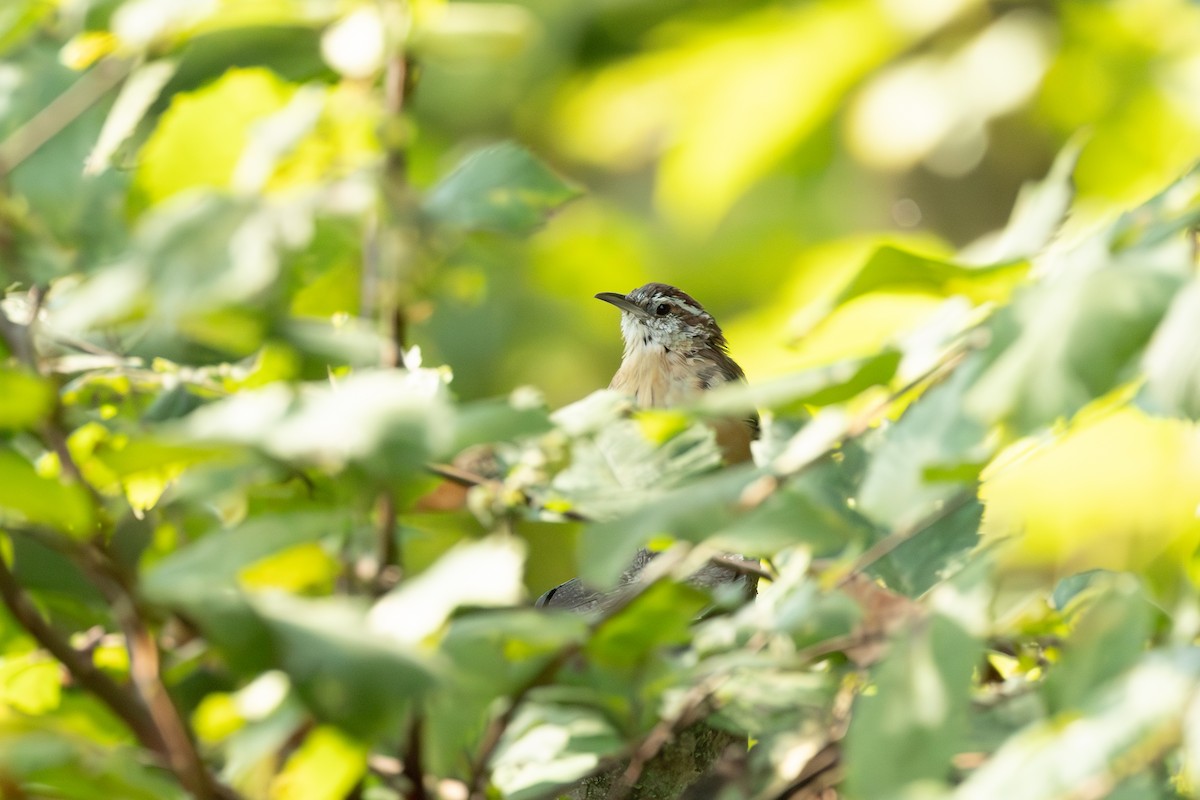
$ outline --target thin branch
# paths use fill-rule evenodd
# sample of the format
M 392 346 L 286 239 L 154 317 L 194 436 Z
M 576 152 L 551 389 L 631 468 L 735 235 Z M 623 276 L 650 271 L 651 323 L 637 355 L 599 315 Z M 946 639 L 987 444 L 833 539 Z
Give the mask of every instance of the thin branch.
M 65 642 L 42 620 L 6 566 L 0 565 L 0 592 L 14 617 L 87 688 L 124 720 L 142 745 L 162 756 L 183 787 L 201 800 L 219 800 L 237 795 L 218 783 L 202 761 L 184 721 L 170 697 L 162 678 L 158 646 L 138 611 L 134 595 L 121 571 L 101 547 L 102 531 L 90 542 L 69 548 L 67 552 L 102 593 L 123 629 L 130 658 L 132 693 L 112 682 Z M 58 456 L 63 473 L 86 489 L 99 520 L 106 514 L 104 499 L 85 477 L 70 451 L 61 420 L 61 405 L 56 405 L 40 432 L 45 446 Z M 0 309 L 0 330 L 14 353 L 23 352 L 26 363 L 33 371 L 42 372 L 33 343 L 33 327 L 43 295 L 36 288 L 30 292 L 32 307 L 27 323 L 15 323 Z
M 132 66 L 131 61 L 109 58 L 102 61 L 63 92 L 32 118 L 16 130 L 0 144 L 0 178 L 7 175 L 87 111 L 126 78 Z
M 858 557 L 844 576 L 838 581 L 837 586 L 843 586 L 850 580 L 912 538 L 965 507 L 976 498 L 976 492 L 973 486 L 970 490 L 962 490 L 944 502 L 935 511 L 913 524 L 893 532 L 871 546 Z
M 678 733 L 704 717 L 715 693 L 729 678 L 728 674 L 714 675 L 694 686 L 686 693 L 679 709 L 672 717 L 659 721 L 634 749 L 629 764 L 621 776 L 614 781 L 607 795 L 607 800 L 625 800 L 633 790 L 646 767 Z
M 47 651 L 57 659 L 69 672 L 74 682 L 96 697 L 125 723 L 143 747 L 164 757 L 168 757 L 168 750 L 146 708 L 133 693 L 118 684 L 77 651 L 43 618 L 1 557 L 0 560 L 0 596 L 12 617 Z
M 139 614 L 130 597 L 124 596 L 113 605 L 124 631 L 130 655 L 130 671 L 132 680 L 156 727 L 164 742 L 169 766 L 186 790 L 202 800 L 237 797 L 232 791 L 218 784 L 200 757 L 186 724 L 175 706 L 161 677 L 160 657 L 157 643 Z

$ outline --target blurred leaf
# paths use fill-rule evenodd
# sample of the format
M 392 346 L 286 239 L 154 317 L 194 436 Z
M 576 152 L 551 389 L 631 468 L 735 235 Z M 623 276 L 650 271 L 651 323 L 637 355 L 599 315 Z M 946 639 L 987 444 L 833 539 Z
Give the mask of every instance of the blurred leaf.
M 296 513 L 258 516 L 234 528 L 211 532 L 160 561 L 143 575 L 140 589 L 153 602 L 171 605 L 181 604 L 193 611 L 201 610 L 213 595 L 225 593 L 234 588 L 245 570 L 268 557 L 291 548 L 327 537 L 344 535 L 352 520 L 347 511 L 328 511 L 323 513 L 308 510 Z
M 16 165 L 6 177 L 7 193 L 19 203 L 11 212 L 17 212 L 33 236 L 18 253 L 9 253 L 5 258 L 6 274 L 23 280 L 45 282 L 69 269 L 86 269 L 116 258 L 125 244 L 127 227 L 122 208 L 129 177 L 114 171 L 101 176 L 85 177 L 80 166 L 97 140 L 109 103 L 102 99 L 67 121 L 68 125 Z M 0 76 L 0 142 L 6 140 L 71 88 L 89 84 L 92 90 L 123 67 L 117 62 L 105 62 L 84 77 L 60 64 L 57 47 L 49 40 L 39 36 L 30 46 L 5 55 Z M 56 251 L 54 244 L 61 244 L 69 253 Z M 60 260 L 55 255 L 69 256 Z
M 10 732 L 0 725 L 0 775 L 4 776 L 6 786 L 27 796 L 50 796 L 67 800 L 90 800 L 97 797 L 118 797 L 130 800 L 184 800 L 188 795 L 159 768 L 148 766 L 133 748 L 106 746 L 88 741 L 80 735 L 39 730 L 18 730 Z
M 41 654 L 32 654 L 24 657 L 0 659 L 0 704 L 20 713 L 35 716 L 47 713 L 58 707 L 62 688 L 62 669 L 57 662 Z
M 969 561 L 978 542 L 983 507 L 978 501 L 973 500 L 936 519 L 933 523 L 899 545 L 873 566 L 871 571 L 884 577 L 888 585 L 910 597 L 918 597 Z
M 1018 292 L 1011 306 L 1001 309 L 987 325 L 992 340 L 985 353 L 989 363 L 966 398 L 967 408 L 983 420 L 1011 425 L 1017 433 L 1026 433 L 1070 415 L 1131 376 L 1137 359 L 1191 271 L 1191 250 L 1181 236 L 1171 236 L 1183 219 L 1197 213 L 1194 209 L 1177 210 L 1158 199 L 1144 205 L 1139 214 L 1101 229 L 1067 250 L 1047 255 L 1047 266 L 1053 271 L 1043 280 Z M 1140 231 L 1130 226 L 1149 218 Z
M 353 463 L 375 476 L 388 477 L 422 471 L 427 460 L 448 454 L 453 442 L 453 421 L 443 376 L 436 370 L 421 370 L 357 372 L 331 386 L 318 384 L 302 385 L 298 394 L 279 384 L 248 391 L 200 408 L 186 419 L 185 434 L 201 442 L 234 442 L 250 445 L 286 462 L 318 465 L 329 471 L 338 471 Z
M 876 683 L 875 695 L 858 697 L 846 741 L 847 789 L 865 800 L 894 797 L 895 788 L 919 781 L 948 782 L 952 774 L 951 757 L 958 752 L 967 729 L 970 678 L 980 653 L 979 644 L 950 619 L 935 614 L 924 623 L 917 623 L 912 630 L 893 638 L 888 656 L 872 673 Z
M 29 372 L 0 367 L 0 430 L 18 430 L 32 428 L 43 420 L 53 409 L 56 399 L 54 387 L 44 379 Z
M 551 428 L 548 413 L 538 398 L 538 405 L 525 404 L 519 396 L 505 399 L 488 400 L 462 404 L 455 409 L 455 442 L 451 449 L 458 452 L 471 445 L 487 442 L 509 441 L 543 433 Z
M 96 175 L 108 169 L 110 160 L 119 147 L 130 137 L 175 71 L 176 64 L 169 61 L 153 61 L 134 70 L 126 80 L 100 132 L 98 141 L 85 162 L 84 171 L 86 175 Z
M 441 223 L 468 230 L 484 230 L 516 235 L 527 234 L 541 226 L 551 212 L 580 194 L 579 190 L 558 176 L 526 150 L 515 143 L 506 142 L 481 149 L 466 157 L 455 169 L 432 188 L 425 201 L 425 211 Z
M 1141 660 L 1143 648 L 1150 637 L 1153 609 L 1135 581 L 1127 576 L 1115 576 L 1114 580 L 1101 583 L 1098 597 L 1086 602 L 1063 649 L 1062 659 L 1050 671 L 1043 686 L 1050 713 L 1063 713 L 1079 709 L 1093 695 Z
M 755 10 L 732 20 L 689 28 L 688 35 L 665 38 L 666 45 L 619 62 L 579 82 L 563 98 L 555 121 L 565 148 L 583 161 L 627 168 L 662 155 L 655 188 L 660 207 L 675 221 L 701 230 L 715 223 L 754 182 L 811 135 L 835 112 L 844 93 L 865 74 L 904 46 L 905 35 L 867 2 L 848 2 Z M 805 91 L 787 103 L 776 102 L 781 93 L 803 84 Z
M 91 500 L 86 489 L 76 483 L 66 483 L 54 478 L 46 478 L 39 475 L 31 464 L 18 454 L 6 448 L 0 448 L 0 516 L 23 521 L 37 525 L 45 525 L 77 537 L 85 537 L 92 534 L 93 510 Z
M 295 89 L 265 69 L 230 70 L 217 81 L 190 94 L 177 94 L 141 151 L 136 176 L 136 187 L 144 195 L 146 205 L 153 205 L 186 189 L 199 187 L 224 188 L 230 185 L 255 123 L 284 108 Z
M 288 759 L 282 770 L 273 780 L 269 796 L 271 800 L 341 800 L 348 795 L 366 771 L 366 749 L 360 744 L 350 740 L 335 728 L 321 725 L 308 734 L 301 745 Z
M 882 429 L 858 495 L 858 508 L 866 516 L 893 529 L 902 528 L 915 523 L 974 480 L 990 454 L 984 425 L 964 410 L 964 396 L 981 367 L 980 358 L 971 358 L 963 363 L 943 382 L 929 389 L 909 407 L 897 422 Z
M 1200 439 L 1192 422 L 1150 417 L 1134 409 L 1122 409 L 1081 421 L 1064 436 L 1041 447 L 1027 441 L 1001 453 L 984 474 L 980 495 L 986 509 L 982 531 L 984 543 L 1005 542 L 998 554 L 1002 565 L 1011 572 L 1060 577 L 1095 568 L 1134 571 L 1150 579 L 1150 587 L 1171 596 L 1182 577 L 1181 568 L 1200 540 L 1200 524 L 1194 511 L 1200 503 Z
M 689 627 L 701 610 L 711 603 L 710 596 L 690 585 L 668 581 L 660 581 L 644 591 L 631 603 L 614 616 L 608 617 L 587 643 L 586 652 L 596 664 L 632 667 L 642 663 L 653 650 L 685 644 L 690 638 Z
M 1191 419 L 1200 419 L 1200 351 L 1193 344 L 1200 339 L 1200 282 L 1193 281 L 1175 296 L 1142 359 L 1146 380 L 1143 392 L 1144 404 L 1153 412 L 1182 416 Z
M 1058 231 L 1069 210 L 1074 193 L 1072 177 L 1086 139 L 1085 135 L 1076 135 L 1059 152 L 1049 172 L 1043 180 L 1023 186 L 1017 198 L 1007 226 L 997 234 L 997 238 L 978 248 L 990 263 L 1029 258 L 1047 246 Z
M 175 76 L 165 89 L 164 97 L 194 91 L 217 80 L 232 68 L 250 69 L 263 67 L 287 81 L 298 83 L 332 76 L 320 53 L 320 30 L 311 25 L 279 24 L 251 24 L 215 28 L 189 38 L 177 52 L 179 66 Z M 223 11 L 278 9 L 281 4 L 274 3 L 222 4 Z
M 906 292 L 925 293 L 942 297 L 965 296 L 974 303 L 1003 302 L 1028 273 L 1030 266 L 1026 261 L 1000 263 L 989 266 L 968 266 L 920 255 L 891 246 L 884 246 L 875 251 L 850 282 L 832 302 L 836 306 L 872 292 Z
M 1088 697 L 1079 712 L 1066 719 L 1057 718 L 1032 725 L 1009 739 L 993 756 L 963 782 L 953 796 L 962 800 L 987 800 L 1019 797 L 1023 800 L 1046 800 L 1068 796 L 1097 780 L 1110 779 L 1115 765 L 1124 765 L 1119 775 L 1135 774 L 1154 761 L 1177 739 L 1185 707 L 1180 699 L 1194 695 L 1200 667 L 1191 649 L 1144 655 L 1137 666 L 1124 677 Z
M 0 53 L 4 53 L 22 42 L 52 10 L 51 6 L 43 0 L 15 0 L 0 11 Z
M 518 53 L 528 45 L 537 31 L 537 21 L 526 7 L 510 3 L 455 2 L 438 5 L 418 19 L 409 45 L 422 60 L 470 61 L 510 57 Z
M 526 703 L 520 709 L 509 726 L 492 762 L 492 781 L 507 800 L 521 800 L 545 796 L 546 792 L 571 783 L 593 771 L 602 759 L 616 754 L 623 748 L 623 740 L 604 715 L 592 710 L 575 706 L 562 706 L 545 703 Z
M 354 737 L 369 740 L 392 732 L 414 700 L 435 684 L 435 673 L 413 649 L 397 644 L 391 637 L 381 636 L 368 624 L 365 606 L 348 598 L 305 600 L 276 592 L 255 596 L 250 603 L 269 633 L 271 648 L 278 665 L 291 679 L 296 691 L 316 716 Z
M 872 386 L 887 385 L 895 375 L 902 358 L 902 353 L 892 349 L 885 349 L 878 354 L 841 361 L 827 366 L 805 370 L 780 378 L 748 384 L 737 383 L 727 384 L 705 393 L 691 405 L 705 416 L 722 416 L 770 409 L 785 413 L 799 410 L 806 406 L 824 406 L 848 401 Z
M 518 538 L 491 538 L 458 546 L 416 577 L 410 579 L 377 602 L 371 610 L 368 619 L 373 630 L 390 640 L 415 645 L 439 629 L 454 610 L 461 606 L 495 606 L 514 605 L 523 593 L 522 568 L 525 555 L 523 544 Z
M 663 536 L 698 542 L 736 518 L 737 504 L 744 490 L 759 474 L 748 466 L 727 468 L 718 473 L 695 479 L 680 487 L 652 497 L 642 499 L 643 504 L 611 521 L 589 525 L 585 528 L 581 542 L 581 577 L 587 582 L 599 587 L 611 586 L 633 558 L 638 548 L 655 538 Z M 682 438 L 677 436 L 668 445 Z

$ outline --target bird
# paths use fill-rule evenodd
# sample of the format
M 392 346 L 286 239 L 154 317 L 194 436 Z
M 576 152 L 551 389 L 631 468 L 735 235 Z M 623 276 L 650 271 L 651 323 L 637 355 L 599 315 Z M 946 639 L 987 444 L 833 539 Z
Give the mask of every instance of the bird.
M 609 389 L 628 395 L 641 407 L 667 407 L 685 402 L 701 392 L 734 382 L 745 382 L 744 371 L 730 355 L 724 334 L 713 316 L 689 294 L 669 284 L 652 282 L 624 294 L 613 292 L 600 292 L 594 296 L 621 309 L 621 331 L 624 342 L 622 361 L 610 384 Z M 758 421 L 756 415 L 742 418 L 714 420 L 711 424 L 727 464 L 750 460 L 750 443 L 758 435 Z
M 713 316 L 693 297 L 672 285 L 652 282 L 624 294 L 603 291 L 594 297 L 622 310 L 620 325 L 624 346 L 621 364 L 608 388 L 630 396 L 639 407 L 665 407 L 686 402 L 700 393 L 734 382 L 745 382 L 745 373 L 729 354 L 727 340 Z M 602 610 L 618 600 L 624 589 L 634 582 L 655 554 L 643 548 L 637 551 L 615 590 L 600 591 L 588 586 L 576 578 L 547 591 L 535 602 L 536 607 L 569 609 L 580 613 Z M 751 460 L 750 444 L 759 433 L 757 414 L 744 417 L 710 421 L 727 465 Z M 728 558 L 725 565 L 710 563 L 691 577 L 690 582 L 707 587 L 740 580 L 752 598 L 757 583 L 730 565 Z M 733 555 L 733 561 L 745 560 Z

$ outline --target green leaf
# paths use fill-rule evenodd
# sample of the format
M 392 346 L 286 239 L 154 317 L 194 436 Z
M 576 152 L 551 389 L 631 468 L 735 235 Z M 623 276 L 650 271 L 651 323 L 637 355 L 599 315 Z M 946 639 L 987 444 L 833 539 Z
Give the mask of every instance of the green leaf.
M 46 418 L 54 407 L 56 397 L 54 388 L 48 381 L 30 372 L 0 367 L 0 430 L 18 430 L 32 428 Z
M 1156 652 L 1143 656 L 1137 666 L 1110 685 L 1089 695 L 1078 711 L 1029 726 L 1011 738 L 961 785 L 953 796 L 962 800 L 1003 800 L 1020 797 L 1024 800 L 1052 800 L 1081 792 L 1110 776 L 1114 765 L 1122 764 L 1129 773 L 1139 772 L 1157 759 L 1157 755 L 1177 737 L 1188 705 L 1182 700 L 1195 695 L 1200 667 L 1194 648 L 1166 652 Z
M 917 781 L 948 782 L 952 774 L 951 759 L 960 749 L 967 730 L 971 676 L 981 650 L 978 642 L 951 620 L 936 614 L 894 638 L 885 660 L 874 670 L 875 693 L 857 698 L 846 742 L 847 792 L 866 800 L 893 798 L 897 789 Z
M 255 517 L 233 528 L 211 532 L 161 560 L 142 576 L 141 589 L 148 600 L 166 605 L 180 605 L 192 611 L 201 611 L 215 595 L 224 594 L 236 587 L 239 574 L 254 563 L 296 545 L 317 541 L 323 538 L 344 536 L 352 521 L 350 513 L 344 510 L 322 512 L 311 509 L 291 514 L 272 514 Z
M 881 247 L 875 251 L 851 281 L 838 295 L 833 302 L 836 307 L 864 295 L 875 292 L 917 292 L 941 297 L 964 296 L 975 303 L 1004 302 L 1028 273 L 1030 266 L 1025 260 L 984 266 L 967 266 L 906 251 L 889 245 Z
M 354 465 L 374 476 L 388 478 L 421 472 L 429 459 L 450 454 L 453 443 L 453 417 L 443 374 L 435 370 L 358 371 L 330 386 L 326 383 L 301 385 L 296 393 L 278 382 L 258 390 L 249 390 L 198 409 L 185 420 L 182 434 L 196 441 L 239 443 L 252 446 L 275 458 L 294 464 L 317 465 L 333 473 Z
M 624 744 L 618 732 L 601 712 L 583 707 L 530 702 L 523 705 L 508 727 L 491 763 L 493 782 L 507 800 L 523 800 L 545 796 L 548 792 L 570 784 L 593 771 L 602 759 L 617 754 Z
M 978 468 L 990 455 L 985 439 L 986 427 L 963 408 L 963 398 L 982 365 L 980 357 L 973 357 L 961 364 L 948 379 L 928 390 L 911 405 L 897 422 L 881 431 L 857 498 L 857 507 L 863 514 L 881 524 L 894 529 L 911 525 L 935 509 L 937 505 L 960 491 L 977 477 Z M 973 469 L 961 470 L 962 465 L 976 465 Z
M 568 201 L 580 195 L 580 191 L 557 175 L 522 147 L 512 142 L 505 142 L 480 149 L 466 157 L 456 168 L 433 187 L 425 201 L 425 212 L 443 224 L 470 231 L 489 231 L 515 235 L 527 234 L 540 227 L 549 214 Z
M 18 44 L 36 28 L 42 20 L 52 12 L 53 7 L 42 0 L 13 0 L 0 11 L 0 54 L 4 53 Z
M 367 752 L 361 744 L 350 740 L 335 728 L 320 726 L 307 735 L 272 782 L 271 795 L 274 800 L 341 800 L 347 796 L 365 773 L 367 765 Z
M 1153 412 L 1175 415 L 1193 419 L 1200 419 L 1200 349 L 1194 345 L 1200 338 L 1200 283 L 1194 280 L 1176 295 L 1154 335 L 1142 360 L 1146 381 L 1140 398 L 1143 405 Z
M 669 537 L 691 541 L 701 541 L 731 522 L 737 515 L 737 504 L 744 490 L 760 474 L 749 465 L 727 468 L 715 474 L 703 477 L 646 501 L 635 510 L 609 522 L 590 525 L 584 530 L 581 542 L 581 576 L 587 583 L 600 587 L 611 586 L 632 560 L 639 547 L 658 537 Z
M 268 593 L 251 598 L 251 605 L 266 629 L 277 666 L 288 674 L 298 695 L 318 718 L 336 726 L 353 736 L 367 741 L 392 732 L 412 703 L 435 684 L 435 674 L 417 652 L 374 630 L 368 623 L 365 606 L 348 598 L 303 599 L 279 593 Z
M 974 499 L 939 519 L 898 546 L 873 566 L 872 572 L 884 577 L 889 586 L 912 598 L 920 596 L 968 562 L 979 539 L 979 529 L 983 511 L 983 505 Z
M 1043 687 L 1049 710 L 1053 713 L 1078 710 L 1091 696 L 1140 660 L 1142 651 L 1151 635 L 1153 608 L 1135 580 L 1127 575 L 1097 576 L 1087 593 L 1099 592 L 1099 596 L 1087 601 L 1063 650 L 1061 660 L 1051 669 Z
M 543 433 L 551 429 L 548 413 L 539 398 L 537 406 L 526 404 L 523 399 L 511 397 L 502 399 L 480 401 L 460 405 L 455 410 L 455 442 L 451 449 L 457 452 L 477 443 L 508 441 Z
M 1191 207 L 1175 208 L 1178 201 L 1167 193 L 1142 206 L 1137 212 L 1091 234 L 1071 248 L 1048 253 L 1041 267 L 1047 277 L 1017 294 L 1012 304 L 998 312 L 986 326 L 991 341 L 984 354 L 989 362 L 966 398 L 967 410 L 986 422 L 1009 424 L 1017 434 L 1026 434 L 1071 414 L 1133 376 L 1138 359 L 1176 295 L 1192 275 L 1192 247 L 1179 233 L 1179 226 L 1199 213 Z
M 87 158 L 85 165 L 85 174 L 96 175 L 108 169 L 110 160 L 119 147 L 132 135 L 165 85 L 175 73 L 176 63 L 168 61 L 154 61 L 135 69 L 127 79 L 105 121 L 95 146 Z
M 38 475 L 32 464 L 12 450 L 0 447 L 0 518 L 8 518 L 51 527 L 76 537 L 91 536 L 94 513 L 89 493 L 80 485 Z
M 401 642 L 416 644 L 439 629 L 454 610 L 461 606 L 497 606 L 514 605 L 523 595 L 522 568 L 525 554 L 522 540 L 513 538 L 493 537 L 479 541 L 462 544 L 450 551 L 429 568 L 380 599 L 371 610 L 369 620 L 373 629 Z
M 681 645 L 690 640 L 690 626 L 702 609 L 711 603 L 711 598 L 705 593 L 690 585 L 661 580 L 647 589 L 617 615 L 606 619 L 587 644 L 586 652 L 595 663 L 606 666 L 632 667 L 641 663 L 655 650 Z
M 1043 180 L 1023 186 L 1017 198 L 1008 223 L 995 241 L 988 241 L 980 248 L 991 263 L 1028 258 L 1038 253 L 1051 241 L 1068 213 L 1074 193 L 1072 176 L 1079 159 L 1086 136 L 1078 135 L 1064 146 L 1057 156 L 1048 174 Z
M 758 410 L 774 410 L 783 413 L 796 413 L 805 406 L 824 406 L 848 401 L 872 386 L 887 385 L 895 375 L 902 358 L 902 352 L 886 349 L 880 353 L 861 358 L 849 359 L 826 366 L 807 370 L 781 378 L 748 384 L 739 383 L 727 384 L 704 394 L 689 407 L 706 416 L 722 417 L 737 414 L 751 414 Z
M 572 443 L 570 465 L 554 477 L 548 493 L 557 504 L 565 499 L 573 509 L 592 519 L 606 519 L 627 512 L 658 497 L 662 492 L 691 478 L 711 471 L 720 465 L 721 457 L 712 431 L 702 424 L 694 424 L 661 443 L 653 442 L 646 436 L 637 420 L 622 419 L 606 414 L 596 418 L 608 420 L 594 436 L 581 437 Z M 555 417 L 559 420 L 565 419 L 560 411 Z M 576 422 L 567 422 L 568 431 Z

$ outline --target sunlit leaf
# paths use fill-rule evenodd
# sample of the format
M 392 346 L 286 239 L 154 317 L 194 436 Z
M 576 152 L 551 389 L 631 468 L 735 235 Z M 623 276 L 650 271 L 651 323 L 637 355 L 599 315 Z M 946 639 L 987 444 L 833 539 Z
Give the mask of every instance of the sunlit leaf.
M 1162 589 L 1174 585 L 1180 576 L 1180 565 L 1195 550 L 1200 528 L 1195 512 L 1200 500 L 1200 436 L 1192 423 L 1152 417 L 1127 408 L 1081 424 L 1058 440 L 1038 449 L 1026 443 L 1000 455 L 985 473 L 980 495 L 986 509 L 982 533 L 987 541 L 1007 540 L 1001 558 L 1013 569 L 1060 576 L 1095 568 L 1137 571 L 1152 577 Z
M 90 536 L 94 512 L 89 494 L 81 485 L 40 476 L 29 462 L 11 450 L 4 448 L 0 450 L 0 513 L 11 519 L 49 526 L 78 537 Z
M 658 201 L 668 216 L 685 225 L 703 227 L 716 221 L 760 177 L 832 115 L 844 90 L 903 45 L 904 35 L 866 3 L 851 2 L 832 5 L 814 5 L 785 10 L 772 8 L 691 32 L 683 41 L 625 60 L 592 76 L 564 97 L 556 122 L 565 146 L 582 160 L 626 168 L 662 154 L 657 184 Z M 779 94 L 802 84 L 806 90 L 786 103 L 777 102 Z
M 16 430 L 31 428 L 41 421 L 50 413 L 55 401 L 54 388 L 45 380 L 31 373 L 12 369 L 0 368 L 0 429 Z
M 343 511 L 316 512 L 309 511 L 288 515 L 265 515 L 254 518 L 235 528 L 211 532 L 159 562 L 143 576 L 142 587 L 147 596 L 158 603 L 185 603 L 192 607 L 202 607 L 208 596 L 232 589 L 246 571 L 270 556 L 323 538 L 344 535 L 352 519 Z
M 350 792 L 366 770 L 366 749 L 359 743 L 351 740 L 335 728 L 323 726 L 312 731 L 292 755 L 272 783 L 269 797 L 273 800 L 340 800 Z
M 1006 300 L 1018 283 L 1022 281 L 1029 269 L 1028 262 L 1018 261 L 980 267 L 974 267 L 921 255 L 889 246 L 877 249 L 850 282 L 834 300 L 836 306 L 860 296 L 874 292 L 902 292 L 925 293 L 943 297 L 962 295 L 976 303 Z

